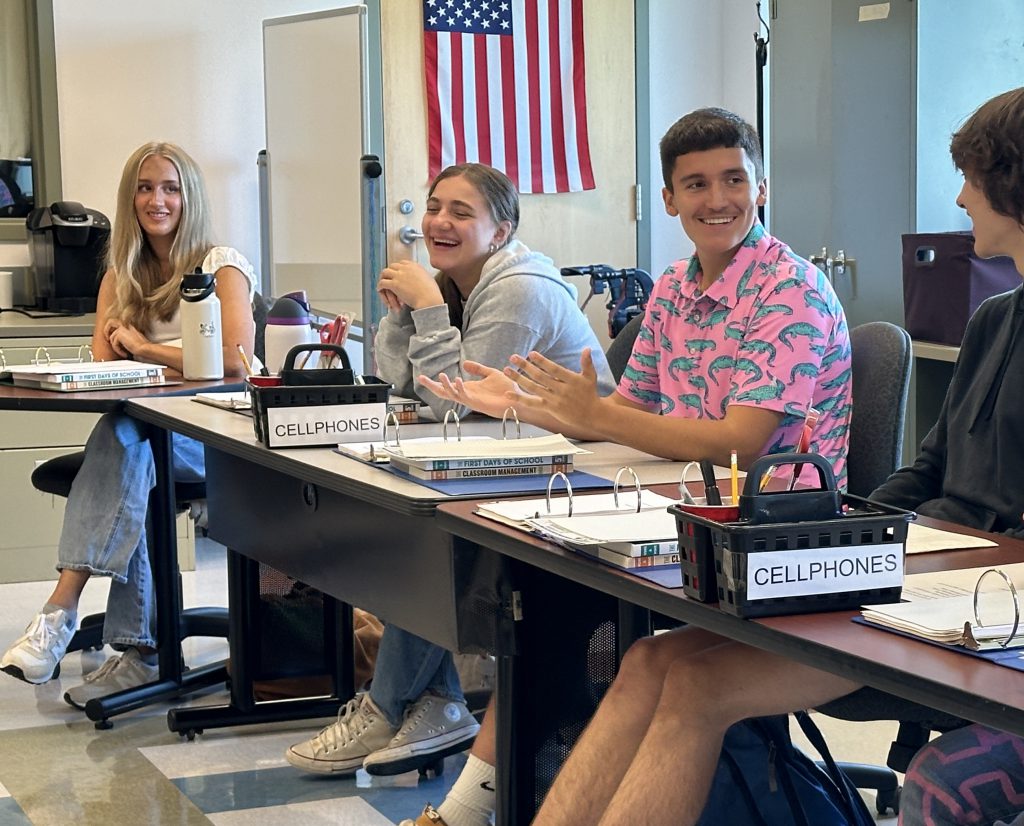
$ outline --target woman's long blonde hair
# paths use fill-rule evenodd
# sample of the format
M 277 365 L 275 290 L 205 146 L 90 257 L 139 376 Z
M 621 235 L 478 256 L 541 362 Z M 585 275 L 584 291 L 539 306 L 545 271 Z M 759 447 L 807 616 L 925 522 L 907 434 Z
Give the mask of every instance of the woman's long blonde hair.
M 178 306 L 180 277 L 196 269 L 212 247 L 209 203 L 202 174 L 196 162 L 180 147 L 167 142 L 150 142 L 138 148 L 126 161 L 118 190 L 116 216 L 108 252 L 108 266 L 114 271 L 116 279 L 116 298 L 110 316 L 146 332 L 155 319 L 170 320 Z M 173 163 L 179 175 L 182 202 L 181 217 L 170 251 L 171 277 L 165 280 L 159 264 L 139 224 L 135 208 L 135 198 L 141 166 L 146 158 L 157 155 Z

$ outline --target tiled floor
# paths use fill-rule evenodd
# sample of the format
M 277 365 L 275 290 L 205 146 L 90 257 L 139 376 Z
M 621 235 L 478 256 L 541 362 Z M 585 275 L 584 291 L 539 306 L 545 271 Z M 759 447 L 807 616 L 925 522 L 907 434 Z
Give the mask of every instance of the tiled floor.
M 425 801 L 441 802 L 464 759 L 448 758 L 445 776 L 421 781 L 416 772 L 392 778 L 336 778 L 307 775 L 290 767 L 283 758 L 287 746 L 308 736 L 328 720 L 211 730 L 190 743 L 166 728 L 167 705 L 155 706 L 114 718 L 113 729 L 98 732 L 83 714 L 62 701 L 63 692 L 104 661 L 106 652 L 76 653 L 64 658 L 60 678 L 35 688 L 0 672 L 0 824 L 64 825 L 151 824 L 341 824 L 348 826 L 386 826 L 417 814 Z M 226 584 L 223 548 L 201 539 L 197 549 L 197 571 L 183 574 L 185 605 L 225 605 Z M 0 647 L 15 639 L 51 591 L 52 582 L 0 585 Z M 194 666 L 226 657 L 225 641 L 204 639 L 185 641 L 185 660 Z M 81 613 L 101 611 L 106 597 L 107 580 L 95 579 L 86 589 Z M 219 689 L 191 699 L 191 703 L 226 702 L 226 692 Z
M 319 777 L 293 770 L 282 757 L 286 746 L 307 736 L 326 721 L 210 730 L 191 743 L 168 731 L 165 706 L 152 707 L 115 718 L 112 730 L 101 731 L 61 699 L 64 691 L 101 663 L 106 653 L 73 654 L 65 658 L 60 679 L 36 688 L 0 673 L 0 826 L 27 824 L 42 826 L 129 824 L 212 824 L 231 826 L 254 823 L 287 826 L 328 823 L 349 826 L 386 826 L 417 814 L 425 801 L 440 802 L 462 765 L 462 759 L 448 758 L 445 776 L 422 781 L 415 773 L 389 779 Z M 895 728 L 888 724 L 848 724 L 818 719 L 837 759 L 878 763 L 884 755 Z M 183 574 L 185 604 L 224 605 L 226 591 L 223 549 L 203 539 L 197 549 L 197 571 Z M 51 582 L 0 585 L 0 647 L 17 637 L 51 590 Z M 214 640 L 189 640 L 185 646 L 186 660 L 194 666 L 226 656 L 226 642 Z M 86 590 L 83 613 L 103 610 L 107 581 L 95 579 Z M 222 689 L 192 699 L 193 703 L 225 702 L 226 694 Z

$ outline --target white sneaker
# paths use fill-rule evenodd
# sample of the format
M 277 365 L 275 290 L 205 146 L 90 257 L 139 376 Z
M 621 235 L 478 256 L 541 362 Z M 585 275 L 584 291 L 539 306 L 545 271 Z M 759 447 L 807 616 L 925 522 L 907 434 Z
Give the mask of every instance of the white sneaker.
M 32 684 L 42 684 L 60 675 L 60 662 L 75 631 L 71 613 L 62 608 L 50 613 L 39 612 L 27 626 L 25 634 L 11 645 L 0 660 L 0 670 Z
M 68 690 L 64 695 L 65 701 L 76 708 L 84 710 L 86 703 L 90 700 L 155 681 L 159 675 L 159 666 L 148 664 L 142 660 L 137 648 L 131 647 L 119 655 L 111 656 L 98 668 L 84 677 L 83 683 Z
M 289 747 L 285 757 L 292 766 L 306 771 L 328 774 L 342 772 L 353 773 L 362 766 L 365 758 L 376 749 L 386 746 L 396 733 L 396 727 L 392 726 L 371 701 L 368 692 L 349 700 L 339 711 L 337 720 L 309 740 Z
M 464 703 L 430 694 L 424 694 L 407 710 L 403 724 L 387 745 L 366 757 L 363 766 L 370 775 L 392 775 L 406 772 L 467 749 L 471 744 L 480 728 Z

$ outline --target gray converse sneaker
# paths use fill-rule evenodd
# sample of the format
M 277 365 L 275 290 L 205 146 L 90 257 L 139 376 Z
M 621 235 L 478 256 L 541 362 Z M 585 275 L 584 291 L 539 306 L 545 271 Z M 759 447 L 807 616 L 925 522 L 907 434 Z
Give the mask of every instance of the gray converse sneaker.
M 65 701 L 76 708 L 84 710 L 86 703 L 92 699 L 106 696 L 115 692 L 145 684 L 156 680 L 159 675 L 159 665 L 150 665 L 142 660 L 138 649 L 131 647 L 121 654 L 110 657 L 98 668 L 84 677 L 83 683 L 68 690 L 64 695 Z
M 364 759 L 363 767 L 370 775 L 393 775 L 412 770 L 469 748 L 480 727 L 464 703 L 430 694 L 424 694 L 408 709 L 402 726 L 386 746 L 375 751 Z
M 289 747 L 286 753 L 286 760 L 294 767 L 311 772 L 328 774 L 341 772 L 353 773 L 362 766 L 364 760 L 371 752 L 388 744 L 397 731 L 378 710 L 371 700 L 367 692 L 349 701 L 339 711 L 337 720 L 309 740 Z
M 0 670 L 32 684 L 42 684 L 58 676 L 60 671 L 60 662 L 75 631 L 74 622 L 69 611 L 58 609 L 49 613 L 39 612 L 27 626 L 26 631 L 5 653 L 0 661 Z

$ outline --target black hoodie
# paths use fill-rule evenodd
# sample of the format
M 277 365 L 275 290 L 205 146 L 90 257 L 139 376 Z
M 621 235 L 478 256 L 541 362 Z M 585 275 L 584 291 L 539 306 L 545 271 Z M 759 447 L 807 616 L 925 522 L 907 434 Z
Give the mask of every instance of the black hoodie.
M 926 515 L 985 530 L 1024 537 L 1024 343 L 1021 328 L 1024 323 L 1024 286 L 985 301 L 968 324 L 952 380 L 937 422 L 922 442 L 920 453 L 913 464 L 898 471 L 871 495 L 874 499 Z

